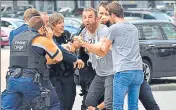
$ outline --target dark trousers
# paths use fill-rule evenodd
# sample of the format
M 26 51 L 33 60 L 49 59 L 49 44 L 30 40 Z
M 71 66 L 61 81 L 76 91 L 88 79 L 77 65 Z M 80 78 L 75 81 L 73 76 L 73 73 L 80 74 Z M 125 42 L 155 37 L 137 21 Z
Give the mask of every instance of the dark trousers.
M 160 110 L 160 109 L 154 98 L 152 93 L 151 88 L 148 83 L 144 80 L 143 83 L 142 83 L 140 88 L 139 99 L 145 108 L 147 110 Z M 85 90 L 85 92 L 83 96 L 83 102 L 82 100 L 81 110 L 86 110 L 85 101 L 87 95 L 87 91 Z M 87 85 L 85 84 L 81 85 L 82 90 L 84 90 L 85 88 L 89 88 L 90 84 L 87 83 Z M 104 99 L 102 97 L 99 102 L 100 105 L 101 101 L 102 103 Z
M 96 74 L 94 70 L 90 67 L 87 67 L 83 68 L 79 70 L 80 80 L 81 92 L 83 92 L 79 95 L 83 96 L 82 105 L 81 106 L 81 110 L 86 110 L 87 108 L 85 104 L 85 102 L 87 95 L 89 87 Z M 98 104 L 101 104 L 104 100 L 104 96 L 102 96 L 98 102 Z
M 147 110 L 160 110 L 160 109 L 156 102 L 154 98 L 150 87 L 148 83 L 144 80 L 142 84 L 141 85 L 140 90 L 139 99 L 145 108 Z
M 76 94 L 76 85 L 74 81 L 74 76 L 72 75 L 68 75 L 70 76 L 57 76 L 51 79 L 53 85 L 54 85 L 58 98 L 58 99 L 60 102 L 60 110 L 72 110 L 73 105 L 75 100 Z

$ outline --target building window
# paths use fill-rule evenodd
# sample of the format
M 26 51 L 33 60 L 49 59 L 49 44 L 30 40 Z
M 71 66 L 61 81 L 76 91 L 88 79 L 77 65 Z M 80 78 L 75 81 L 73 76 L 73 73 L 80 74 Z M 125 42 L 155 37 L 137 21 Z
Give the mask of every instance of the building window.
M 78 8 L 85 8 L 86 5 L 86 1 L 78 1 Z
M 80 7 L 84 7 L 85 5 L 85 1 L 80 1 Z

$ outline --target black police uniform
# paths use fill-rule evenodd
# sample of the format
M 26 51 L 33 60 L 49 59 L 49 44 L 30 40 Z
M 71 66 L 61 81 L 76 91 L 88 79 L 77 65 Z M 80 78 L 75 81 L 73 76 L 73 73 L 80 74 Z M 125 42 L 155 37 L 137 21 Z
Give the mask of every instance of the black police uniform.
M 74 73 L 75 69 L 73 67 L 73 63 L 77 60 L 74 60 L 76 58 L 72 58 L 73 60 L 68 62 L 69 61 L 64 60 L 56 64 L 50 65 L 49 64 L 50 70 L 50 78 L 56 90 L 58 98 L 60 101 L 61 106 L 61 110 L 72 110 L 73 105 L 75 100 L 76 92 L 76 85 L 74 81 Z M 63 34 L 60 36 L 55 36 L 54 34 L 53 38 L 57 45 L 65 44 L 71 41 L 71 34 L 67 31 L 65 30 Z M 72 56 L 74 57 L 74 55 Z M 64 55 L 63 57 L 65 57 Z
M 40 109 L 44 110 L 44 108 L 48 110 L 57 109 L 59 109 L 59 103 L 57 99 L 55 97 L 57 96 L 55 91 L 51 84 L 50 80 L 49 79 L 49 72 L 46 65 L 46 60 L 45 56 L 46 52 L 42 54 L 37 53 L 34 49 L 34 48 L 36 48 L 31 45 L 32 41 L 35 37 L 40 36 L 37 30 L 31 29 L 28 30 L 16 36 L 13 41 L 11 46 L 10 53 L 10 64 L 9 71 L 7 75 L 7 86 L 6 90 L 2 93 L 2 104 L 1 102 L 2 109 L 8 109 L 15 110 L 20 108 L 23 98 L 25 98 L 32 109 L 36 110 L 40 110 Z

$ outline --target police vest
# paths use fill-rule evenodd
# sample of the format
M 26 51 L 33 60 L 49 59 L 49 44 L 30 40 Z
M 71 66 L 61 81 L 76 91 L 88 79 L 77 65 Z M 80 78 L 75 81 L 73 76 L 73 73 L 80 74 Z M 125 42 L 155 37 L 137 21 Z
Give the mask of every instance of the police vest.
M 32 40 L 36 37 L 41 35 L 37 32 L 33 32 L 32 30 L 28 30 L 16 36 L 15 37 L 12 42 L 12 44 L 10 50 L 10 67 L 13 68 L 17 68 L 30 69 L 34 69 L 41 73 L 44 73 L 47 69 L 46 63 L 46 59 L 45 56 L 40 55 L 35 52 L 32 48 Z

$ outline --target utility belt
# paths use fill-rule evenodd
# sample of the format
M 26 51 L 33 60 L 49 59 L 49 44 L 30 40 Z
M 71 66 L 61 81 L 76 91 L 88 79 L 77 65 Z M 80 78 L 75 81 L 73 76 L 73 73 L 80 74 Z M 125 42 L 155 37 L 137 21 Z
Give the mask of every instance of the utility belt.
M 40 85 L 41 85 L 41 78 L 42 80 L 40 73 L 34 72 L 29 73 L 25 73 L 23 68 L 17 68 L 12 72 L 8 71 L 6 76 L 7 80 L 10 76 L 16 77 L 14 78 L 23 77 L 28 77 L 33 79 L 33 81 Z

